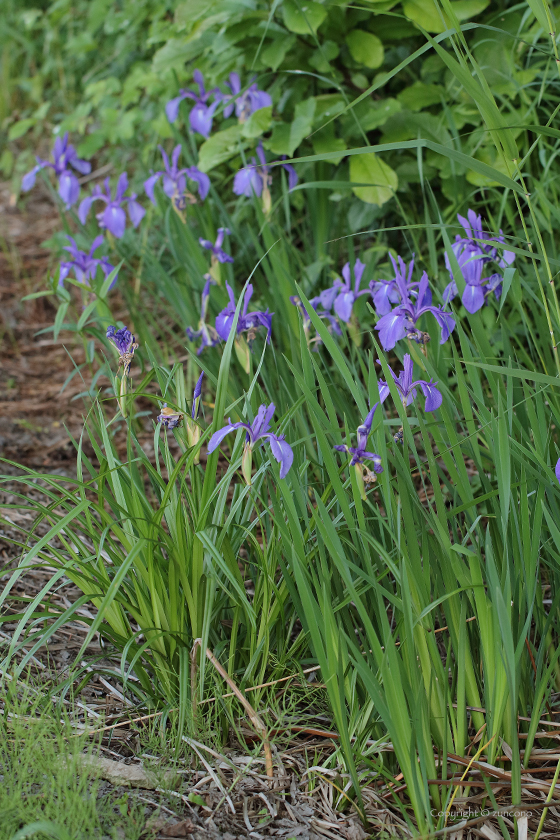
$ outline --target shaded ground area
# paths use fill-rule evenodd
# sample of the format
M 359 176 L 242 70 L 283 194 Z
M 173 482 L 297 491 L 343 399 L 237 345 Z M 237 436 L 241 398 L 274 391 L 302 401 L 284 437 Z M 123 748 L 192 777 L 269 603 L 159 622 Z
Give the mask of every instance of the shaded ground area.
M 70 402 L 83 386 L 78 377 L 71 382 L 61 398 L 60 390 L 74 364 L 61 341 L 53 341 L 51 333 L 36 335 L 43 329 L 52 326 L 55 312 L 47 297 L 22 303 L 22 296 L 44 289 L 44 279 L 50 267 L 49 252 L 40 246 L 60 225 L 58 214 L 49 199 L 36 189 L 33 201 L 25 211 L 13 206 L 8 184 L 0 184 L 0 451 L 3 457 L 42 471 L 72 472 L 74 460 L 73 451 L 64 428 L 65 422 L 75 429 L 80 425 L 72 420 L 77 405 Z M 82 361 L 81 347 L 67 345 L 75 360 Z

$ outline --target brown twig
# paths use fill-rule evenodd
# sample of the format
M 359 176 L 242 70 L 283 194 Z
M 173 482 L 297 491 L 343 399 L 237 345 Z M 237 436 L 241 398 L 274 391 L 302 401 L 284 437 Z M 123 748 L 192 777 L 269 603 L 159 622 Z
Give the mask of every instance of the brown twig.
M 228 674 L 209 648 L 206 648 L 205 654 L 214 667 L 230 687 L 233 693 L 238 699 L 246 710 L 253 725 L 263 742 L 263 748 L 265 759 L 266 774 L 269 778 L 273 778 L 273 770 L 272 755 L 268 733 L 266 727 L 261 719 Z M 202 639 L 195 639 L 191 653 L 191 677 L 194 669 L 194 677 L 196 681 L 196 652 L 198 648 L 202 648 Z M 191 683 L 193 695 L 193 706 L 196 714 L 196 697 L 195 682 Z

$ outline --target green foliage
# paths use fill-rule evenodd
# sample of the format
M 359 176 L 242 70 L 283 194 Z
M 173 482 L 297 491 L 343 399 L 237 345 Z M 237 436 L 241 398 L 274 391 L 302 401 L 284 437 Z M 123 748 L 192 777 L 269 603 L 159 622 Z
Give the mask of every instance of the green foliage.
M 58 0 L 41 8 L 22 8 L 11 0 L 0 12 L 5 42 L 5 102 L 1 116 L 0 153 L 4 170 L 19 176 L 31 162 L 27 151 L 18 156 L 18 138 L 38 138 L 54 128 L 58 132 L 70 131 L 79 138 L 78 152 L 103 164 L 118 146 L 118 157 L 148 167 L 155 143 L 173 134 L 162 105 L 191 83 L 193 67 L 203 71 L 209 87 L 224 83 L 231 71 L 240 71 L 244 85 L 254 73 L 261 87 L 271 91 L 273 110 L 257 112 L 242 129 L 226 121 L 200 151 L 205 172 L 228 161 L 238 168 L 239 156 L 262 137 L 266 148 L 278 155 L 337 152 L 349 147 L 423 137 L 462 152 L 506 174 L 506 170 L 483 123 L 491 128 L 500 111 L 515 115 L 516 124 L 522 126 L 529 111 L 536 122 L 540 106 L 526 96 L 533 85 L 549 85 L 555 70 L 543 54 L 529 48 L 535 33 L 535 18 L 520 6 L 490 7 L 482 0 L 460 0 L 440 6 L 436 0 L 406 0 L 402 4 L 373 3 L 361 9 L 345 4 L 302 3 L 296 0 L 215 3 L 211 0 L 124 2 Z M 425 53 L 422 29 L 435 34 L 475 16 L 481 27 L 469 33 L 469 46 L 499 101 L 490 116 L 488 100 L 477 93 L 479 83 L 468 75 L 457 85 L 457 62 L 434 41 L 434 52 Z M 427 162 L 432 188 L 436 194 L 468 196 L 470 185 L 490 186 L 497 182 L 471 168 L 454 166 L 435 154 Z M 385 169 L 383 180 L 406 201 L 419 202 L 416 153 L 400 150 L 385 156 L 383 165 L 397 173 L 398 189 L 394 175 Z M 379 207 L 385 204 L 390 191 L 355 190 L 356 197 Z M 501 132 L 509 159 L 514 158 L 512 138 L 521 130 Z M 359 93 L 363 96 L 350 111 L 346 107 Z M 342 180 L 356 180 L 345 171 Z
M 130 808 L 117 810 L 109 795 L 101 795 L 97 775 L 80 760 L 84 748 L 92 749 L 91 740 L 83 733 L 77 734 L 64 708 L 47 708 L 41 691 L 19 685 L 9 682 L 0 695 L 3 707 L 0 742 L 0 771 L 2 778 L 0 789 L 0 840 L 22 840 L 26 838 L 65 840 L 72 838 L 88 838 L 115 837 L 124 832 L 132 840 L 138 839 L 144 829 L 143 810 L 132 802 Z
M 118 287 L 140 344 L 130 382 L 113 374 L 104 333 L 117 306 L 107 284 L 49 286 L 61 306 L 54 331 L 72 330 L 83 338 L 94 381 L 85 397 L 90 412 L 78 450 L 78 477 L 71 487 L 56 476 L 41 476 L 47 501 L 31 505 L 47 535 L 22 541 L 22 559 L 0 599 L 3 604 L 19 576 L 34 562 L 57 568 L 50 587 L 66 574 L 99 609 L 89 634 L 99 631 L 120 652 L 125 687 L 143 704 L 178 707 L 182 727 L 201 731 L 200 703 L 215 687 L 207 660 L 188 661 L 195 641 L 201 638 L 241 688 L 281 676 L 307 656 L 319 664 L 341 750 L 360 807 L 360 788 L 381 776 L 402 771 L 418 831 L 441 829 L 447 787 L 428 780 L 445 780 L 477 731 L 485 727 L 487 761 L 497 760 L 503 739 L 513 753 L 512 797 L 520 801 L 520 739 L 525 742 L 526 765 L 545 704 L 558 685 L 560 492 L 552 470 L 557 458 L 560 305 L 556 289 L 559 131 L 550 125 L 557 111 L 558 79 L 544 22 L 549 7 L 505 7 L 474 26 L 458 22 L 484 9 L 484 3 L 413 1 L 364 9 L 316 3 L 227 3 L 187 2 L 151 25 L 157 47 L 150 61 L 163 99 L 147 118 L 161 119 L 162 102 L 189 81 L 196 62 L 212 85 L 236 68 L 253 66 L 274 104 L 243 123 L 217 115 L 213 134 L 201 144 L 188 130 L 186 101 L 166 146 L 181 142 L 185 161 L 211 173 L 212 190 L 205 201 L 179 211 L 162 193 L 139 229 L 110 244 L 113 262 L 122 261 Z M 370 298 L 357 300 L 352 318 L 337 337 L 308 302 L 334 281 L 345 261 L 364 260 L 366 282 L 393 278 L 389 255 L 416 256 L 416 270 L 429 272 L 436 303 L 449 280 L 445 254 L 461 295 L 466 282 L 452 247 L 457 215 L 474 204 L 495 236 L 502 228 L 516 265 L 503 270 L 503 295 L 472 315 L 455 301 L 456 332 L 442 345 L 430 315 L 423 324 L 431 339 L 424 352 L 412 340 L 382 353 Z M 211 288 L 208 324 L 227 303 L 226 279 L 238 295 L 249 278 L 255 289 L 251 305 L 274 312 L 271 344 L 257 333 L 251 347 L 232 340 L 195 356 L 184 331 L 196 325 L 199 300 L 209 267 L 218 283 Z M 294 447 L 294 466 L 283 480 L 267 447 L 253 451 L 253 483 L 240 483 L 244 432 L 204 458 L 208 438 L 225 420 L 252 420 L 262 402 L 276 404 L 275 423 Z M 296 156 L 300 185 L 290 192 L 283 169 L 273 167 L 267 200 L 231 196 L 231 177 L 251 158 L 259 138 L 269 152 Z M 369 443 L 385 467 L 369 491 L 333 446 L 348 443 L 377 396 L 380 377 L 389 383 L 390 397 L 375 419 Z M 154 418 L 163 402 L 188 417 L 190 393 L 202 367 L 206 374 L 199 442 L 194 447 L 184 426 L 168 434 L 154 423 L 152 445 L 142 439 L 146 399 Z M 411 353 L 418 376 L 438 381 L 444 400 L 437 413 L 402 404 L 390 374 L 401 367 L 404 352 Z M 59 614 L 47 630 L 38 626 L 40 598 L 26 608 L 2 667 L 18 658 L 21 673 L 35 650 L 74 610 Z M 234 264 L 212 265 L 196 239 L 214 237 L 218 226 L 230 229 Z M 125 94 L 128 80 L 113 76 L 91 80 L 92 115 Z M 153 165 L 155 133 L 148 146 L 137 136 L 118 144 L 122 154 L 138 151 L 140 169 Z M 79 235 L 89 244 L 98 228 L 92 219 Z M 232 722 L 232 705 L 219 708 L 224 730 Z M 306 321 L 289 299 L 296 294 L 310 319 Z M 33 485 L 38 476 L 28 470 L 19 479 Z

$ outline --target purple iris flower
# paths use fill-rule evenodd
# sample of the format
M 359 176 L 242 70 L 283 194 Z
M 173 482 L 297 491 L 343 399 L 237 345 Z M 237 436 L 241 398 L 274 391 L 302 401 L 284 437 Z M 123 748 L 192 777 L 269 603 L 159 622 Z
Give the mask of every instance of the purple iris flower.
M 435 411 L 441 406 L 443 398 L 441 393 L 432 379 L 428 382 L 424 380 L 419 380 L 413 381 L 413 362 L 409 354 L 405 354 L 403 361 L 403 369 L 398 376 L 391 370 L 391 374 L 402 399 L 403 405 L 408 406 L 414 401 L 417 395 L 417 387 L 421 388 L 423 394 L 426 399 L 424 411 L 428 412 Z M 378 380 L 380 402 L 383 403 L 391 391 L 385 381 Z M 380 364 L 380 360 L 376 361 Z
M 102 200 L 106 205 L 106 209 L 95 215 L 101 228 L 107 228 L 116 238 L 120 238 L 124 235 L 126 224 L 125 212 L 120 205 L 126 201 L 128 205 L 128 214 L 133 227 L 138 227 L 146 211 L 136 200 L 136 193 L 125 199 L 124 194 L 128 187 L 127 173 L 122 173 L 118 180 L 114 199 L 112 196 L 108 178 L 104 181 L 105 189 L 104 193 L 99 185 L 95 186 L 92 195 L 83 199 L 79 206 L 78 215 L 81 223 L 85 225 L 92 203 L 97 200 Z
M 370 281 L 369 287 L 371 292 L 375 309 L 378 315 L 383 316 L 390 312 L 393 304 L 401 302 L 403 289 L 408 294 L 415 294 L 414 289 L 419 284 L 411 280 L 414 266 L 414 255 L 408 266 L 399 255 L 396 261 L 390 253 L 389 255 L 395 274 L 395 278 L 391 280 Z M 423 301 L 427 304 L 431 303 L 431 293 L 428 289 L 429 298 Z
M 212 104 L 207 104 L 210 96 L 218 94 L 222 95 L 218 87 L 206 92 L 202 73 L 195 69 L 193 76 L 199 88 L 199 94 L 190 89 L 182 89 L 179 96 L 169 101 L 165 108 L 169 123 L 175 122 L 178 116 L 180 102 L 186 98 L 194 100 L 195 104 L 189 115 L 189 121 L 192 130 L 199 133 L 207 139 L 211 131 L 215 111 L 220 103 L 220 98 L 216 98 Z
M 558 481 L 560 482 L 560 459 L 559 459 L 556 464 L 555 470 L 555 474 Z
M 368 440 L 375 412 L 380 403 L 378 401 L 370 410 L 363 423 L 357 429 L 357 447 L 349 447 L 345 445 L 335 445 L 334 449 L 341 452 L 346 452 L 353 456 L 349 466 L 361 465 L 364 461 L 368 460 L 373 462 L 373 469 L 375 473 L 382 473 L 383 469 L 380 456 L 375 453 L 366 450 Z
M 487 295 L 493 292 L 498 301 L 500 297 L 502 292 L 502 285 L 503 279 L 501 275 L 496 273 L 488 277 L 486 287 L 487 291 L 486 292 Z
M 416 327 L 417 322 L 425 313 L 432 313 L 440 327 L 441 333 L 440 345 L 446 342 L 455 326 L 455 319 L 440 307 L 431 305 L 431 295 L 427 273 L 424 272 L 418 287 L 416 299 L 412 300 L 410 291 L 397 279 L 402 302 L 389 313 L 380 318 L 375 328 L 379 331 L 379 338 L 384 350 L 391 350 L 399 340 L 405 337 L 424 345 L 430 337 Z
M 119 355 L 119 367 L 123 364 L 123 375 L 128 376 L 130 365 L 133 359 L 135 349 L 137 349 L 139 345 L 134 336 L 126 327 L 118 329 L 112 325 L 107 328 L 106 335 L 113 343 L 118 351 Z
M 58 192 L 65 205 L 65 209 L 69 209 L 77 200 L 79 196 L 80 188 L 78 180 L 69 167 L 71 167 L 82 174 L 89 174 L 91 170 L 91 164 L 85 160 L 79 159 L 74 146 L 68 143 L 68 131 L 63 138 L 56 138 L 53 150 L 53 163 L 36 158 L 38 164 L 22 178 L 22 191 L 28 191 L 34 186 L 37 173 L 42 169 L 46 167 L 53 169 L 58 179 Z
M 70 254 L 73 259 L 61 262 L 60 267 L 59 286 L 63 285 L 64 281 L 72 270 L 77 281 L 85 284 L 89 286 L 91 281 L 95 276 L 98 267 L 100 267 L 106 277 L 112 272 L 114 268 L 109 262 L 107 257 L 96 258 L 92 255 L 102 244 L 104 240 L 102 235 L 98 235 L 94 240 L 91 246 L 89 253 L 79 250 L 75 241 L 71 236 L 67 236 L 70 244 L 64 247 Z M 115 277 L 110 287 L 111 290 L 117 281 L 117 277 Z
M 269 107 L 273 104 L 270 95 L 266 92 L 259 90 L 256 83 L 252 83 L 242 94 L 241 92 L 242 88 L 240 78 L 236 72 L 231 72 L 226 86 L 231 90 L 231 95 L 221 95 L 221 100 L 228 103 L 224 109 L 224 117 L 228 118 L 232 114 L 234 109 L 237 116 L 240 122 L 245 122 L 251 114 L 265 107 Z
M 167 196 L 175 201 L 179 209 L 183 209 L 181 205 L 185 195 L 187 186 L 186 179 L 188 178 L 197 184 L 200 197 L 204 201 L 210 189 L 210 180 L 207 174 L 202 172 L 195 166 L 178 169 L 178 161 L 182 148 L 179 143 L 173 150 L 170 164 L 168 156 L 164 149 L 159 145 L 165 169 L 152 174 L 144 183 L 145 192 L 152 203 L 156 203 L 154 192 L 154 188 L 159 178 L 163 175 L 163 190 Z
M 266 164 L 266 160 L 263 147 L 261 142 L 259 142 L 256 151 L 260 163 L 253 157 L 250 165 L 238 171 L 234 179 L 233 194 L 251 197 L 254 193 L 258 198 L 262 195 L 264 190 L 269 194 L 272 178 L 270 174 L 270 166 Z M 296 171 L 290 164 L 282 164 L 283 168 L 288 172 L 288 182 L 289 190 L 291 190 L 298 184 L 298 177 Z
M 211 251 L 214 258 L 221 263 L 227 263 L 225 262 L 233 263 L 234 259 L 221 248 L 225 235 L 230 235 L 230 230 L 222 227 L 218 229 L 217 237 L 215 243 L 212 242 L 203 238 L 199 238 L 199 242 L 202 246 L 204 248 Z
M 270 431 L 270 422 L 275 410 L 275 406 L 272 402 L 268 407 L 264 404 L 260 406 L 254 421 L 250 424 L 242 422 L 232 423 L 231 419 L 228 419 L 228 425 L 217 431 L 212 436 L 208 445 L 208 453 L 213 452 L 227 435 L 233 431 L 242 428 L 246 430 L 246 439 L 244 455 L 244 467 L 249 461 L 249 468 L 244 470 L 245 479 L 250 483 L 250 460 L 253 447 L 260 440 L 268 440 L 273 456 L 280 464 L 280 478 L 284 478 L 287 474 L 292 465 L 294 456 L 291 446 L 285 441 L 284 435 L 276 435 Z
M 504 252 L 503 259 L 497 259 L 497 249 L 489 246 L 481 245 L 474 241 L 462 239 L 458 236 L 451 247 L 456 257 L 466 285 L 461 298 L 463 304 L 469 313 L 474 314 L 487 302 L 489 295 L 493 292 L 498 300 L 502 289 L 502 276 L 496 273 L 486 278 L 482 278 L 482 272 L 485 264 L 492 261 L 504 267 L 516 257 L 512 252 Z M 452 272 L 449 257 L 445 253 L 445 260 L 451 279 L 443 294 L 444 303 L 448 303 L 458 295 L 458 288 Z M 477 229 L 475 233 L 489 237 L 481 229 Z M 462 217 L 458 218 L 466 224 L 468 222 Z M 480 225 L 480 217 L 475 217 Z
M 214 327 L 206 323 L 207 310 L 210 291 L 210 286 L 217 283 L 209 274 L 205 275 L 206 281 L 202 294 L 201 301 L 201 315 L 199 323 L 199 327 L 197 331 L 193 330 L 190 326 L 186 328 L 187 338 L 191 341 L 201 338 L 201 343 L 197 351 L 199 356 L 205 347 L 212 347 L 220 343 L 220 339 Z
M 505 240 L 501 230 L 499 236 L 493 236 L 489 233 L 483 230 L 481 215 L 477 215 L 474 211 L 469 209 L 466 218 L 458 214 L 457 217 L 465 232 L 466 237 L 462 238 L 458 235 L 456 237 L 456 242 L 465 245 L 469 244 L 478 249 L 486 261 L 493 261 L 497 263 L 500 268 L 505 268 L 515 260 L 515 252 L 502 251 L 502 256 L 498 258 L 499 250 L 488 243 L 493 242 L 498 242 L 503 244 Z M 446 259 L 448 270 L 450 270 L 447 258 Z
M 370 295 L 370 289 L 360 290 L 360 284 L 366 265 L 357 259 L 354 265 L 353 273 L 354 275 L 354 288 L 352 288 L 352 281 L 349 261 L 345 264 L 342 270 L 343 282 L 339 279 L 336 280 L 332 288 L 322 293 L 325 309 L 330 309 L 331 294 L 334 299 L 333 303 L 336 315 L 343 321 L 348 323 L 352 314 L 353 305 L 359 296 L 366 294 Z
M 249 283 L 246 289 L 242 310 L 239 316 L 236 331 L 238 335 L 243 332 L 248 331 L 247 337 L 249 344 L 254 338 L 256 332 L 261 325 L 267 330 L 267 341 L 270 342 L 271 320 L 274 313 L 269 313 L 268 308 L 265 312 L 259 311 L 248 313 L 247 311 L 250 300 L 253 294 L 253 286 Z M 236 303 L 233 291 L 230 285 L 226 281 L 226 286 L 230 300 L 228 304 L 216 318 L 216 331 L 223 341 L 227 341 L 231 331 L 236 310 Z

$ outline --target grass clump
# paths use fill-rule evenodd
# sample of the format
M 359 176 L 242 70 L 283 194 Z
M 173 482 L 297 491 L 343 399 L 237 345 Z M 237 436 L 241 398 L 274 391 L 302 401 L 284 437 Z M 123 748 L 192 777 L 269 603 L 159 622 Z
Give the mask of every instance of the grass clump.
M 113 791 L 105 791 L 95 770 L 81 762 L 85 747 L 91 754 L 95 746 L 86 734 L 77 733 L 66 715 L 59 710 L 45 711 L 40 702 L 29 697 L 17 698 L 4 691 L 0 696 L 3 712 L 0 721 L 0 840 L 14 840 L 28 837 L 67 840 L 79 838 L 123 838 L 136 840 L 142 832 L 144 825 L 143 811 L 129 797 L 115 796 Z

